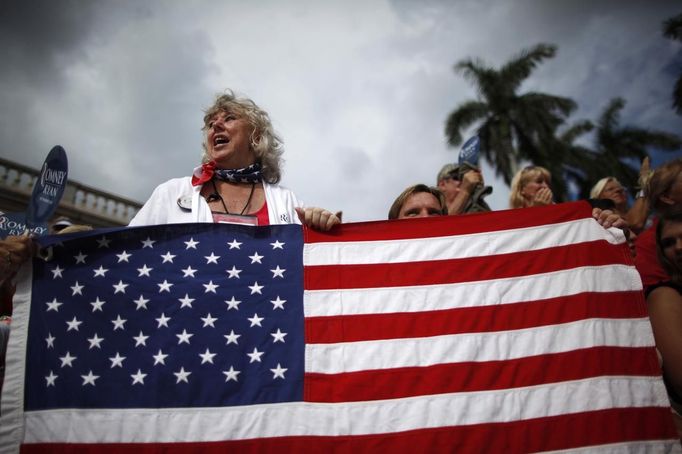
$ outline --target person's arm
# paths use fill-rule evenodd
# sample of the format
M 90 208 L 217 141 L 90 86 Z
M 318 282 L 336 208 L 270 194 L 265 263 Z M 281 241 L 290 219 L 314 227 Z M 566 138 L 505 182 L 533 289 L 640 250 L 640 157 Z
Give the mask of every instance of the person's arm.
M 647 298 L 647 305 L 656 345 L 663 359 L 663 366 L 665 375 L 678 394 L 682 394 L 682 295 L 674 288 L 662 286 L 654 289 Z
M 464 210 L 475 189 L 478 184 L 483 184 L 483 178 L 481 172 L 473 170 L 471 170 L 463 174 L 459 190 L 452 202 L 448 203 L 448 215 L 454 215 L 461 214 Z
M 637 197 L 632 206 L 625 215 L 625 219 L 632 230 L 636 233 L 640 233 L 644 228 L 649 212 L 649 205 L 647 197 Z

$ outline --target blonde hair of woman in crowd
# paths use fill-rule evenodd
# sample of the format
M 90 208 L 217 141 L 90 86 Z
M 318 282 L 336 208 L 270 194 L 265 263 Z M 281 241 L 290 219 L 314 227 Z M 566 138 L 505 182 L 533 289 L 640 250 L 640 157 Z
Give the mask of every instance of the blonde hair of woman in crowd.
M 522 208 L 534 206 L 541 206 L 551 204 L 553 195 L 549 186 L 551 183 L 551 174 L 545 167 L 531 165 L 524 168 L 517 172 L 512 180 L 510 190 L 510 208 Z

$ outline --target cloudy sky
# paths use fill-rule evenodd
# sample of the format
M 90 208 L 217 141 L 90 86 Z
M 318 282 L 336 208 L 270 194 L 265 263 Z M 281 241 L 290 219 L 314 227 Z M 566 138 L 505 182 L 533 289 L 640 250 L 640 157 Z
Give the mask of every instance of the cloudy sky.
M 0 156 L 38 168 L 52 145 L 61 144 L 69 155 L 70 179 L 143 202 L 159 182 L 187 174 L 200 162 L 202 111 L 227 87 L 249 97 L 270 113 L 274 126 L 284 140 L 286 161 L 283 182 L 308 204 L 344 211 L 344 221 L 382 220 L 396 195 L 413 182 L 433 183 L 441 165 L 456 160 L 458 150 L 448 149 L 442 127 L 449 111 L 477 95 L 471 86 L 452 70 L 454 62 L 474 56 L 496 66 L 541 41 L 558 45 L 558 56 L 542 64 L 521 88 L 574 98 L 580 107 L 571 119 L 595 119 L 611 98 L 622 95 L 627 101 L 622 123 L 682 133 L 682 118 L 670 110 L 672 85 L 682 69 L 682 44 L 661 37 L 661 21 L 682 12 L 680 1 L 484 0 L 348 0 L 331 2 L 267 0 L 251 2 L 196 0 L 94 1 L 66 0 L 4 1 L 0 6 Z M 496 188 L 487 201 L 496 209 L 506 208 L 508 188 L 493 178 L 493 171 L 484 165 L 484 177 Z M 655 156 L 658 165 L 669 156 Z

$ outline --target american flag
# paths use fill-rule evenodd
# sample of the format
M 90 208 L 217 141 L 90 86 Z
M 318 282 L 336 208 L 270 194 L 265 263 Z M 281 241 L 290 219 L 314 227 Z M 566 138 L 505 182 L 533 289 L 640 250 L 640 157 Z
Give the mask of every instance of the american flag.
M 47 450 L 117 452 L 123 449 L 179 451 L 392 452 L 531 452 L 584 449 L 636 452 L 680 451 L 659 369 L 639 279 L 620 233 L 598 227 L 585 203 L 574 203 L 542 208 L 420 220 L 347 224 L 328 234 L 291 225 L 262 227 L 210 224 L 154 226 L 88 234 L 53 245 L 53 258 L 33 264 L 32 279 L 18 286 L 0 423 L 0 436 L 7 451 L 40 452 Z

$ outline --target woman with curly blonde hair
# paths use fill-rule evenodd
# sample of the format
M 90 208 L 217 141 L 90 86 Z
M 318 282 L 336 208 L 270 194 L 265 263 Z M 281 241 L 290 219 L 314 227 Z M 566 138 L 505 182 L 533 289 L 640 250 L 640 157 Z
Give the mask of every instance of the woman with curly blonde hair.
M 204 135 L 202 165 L 194 169 L 192 177 L 175 178 L 159 185 L 129 225 L 137 225 L 192 222 L 219 222 L 258 225 L 297 223 L 301 222 L 318 229 L 327 230 L 341 221 L 332 212 L 318 208 L 302 208 L 302 204 L 290 190 L 280 186 L 283 146 L 282 141 L 274 131 L 268 114 L 250 99 L 238 96 L 229 90 L 217 97 L 213 105 L 206 110 L 203 120 Z

